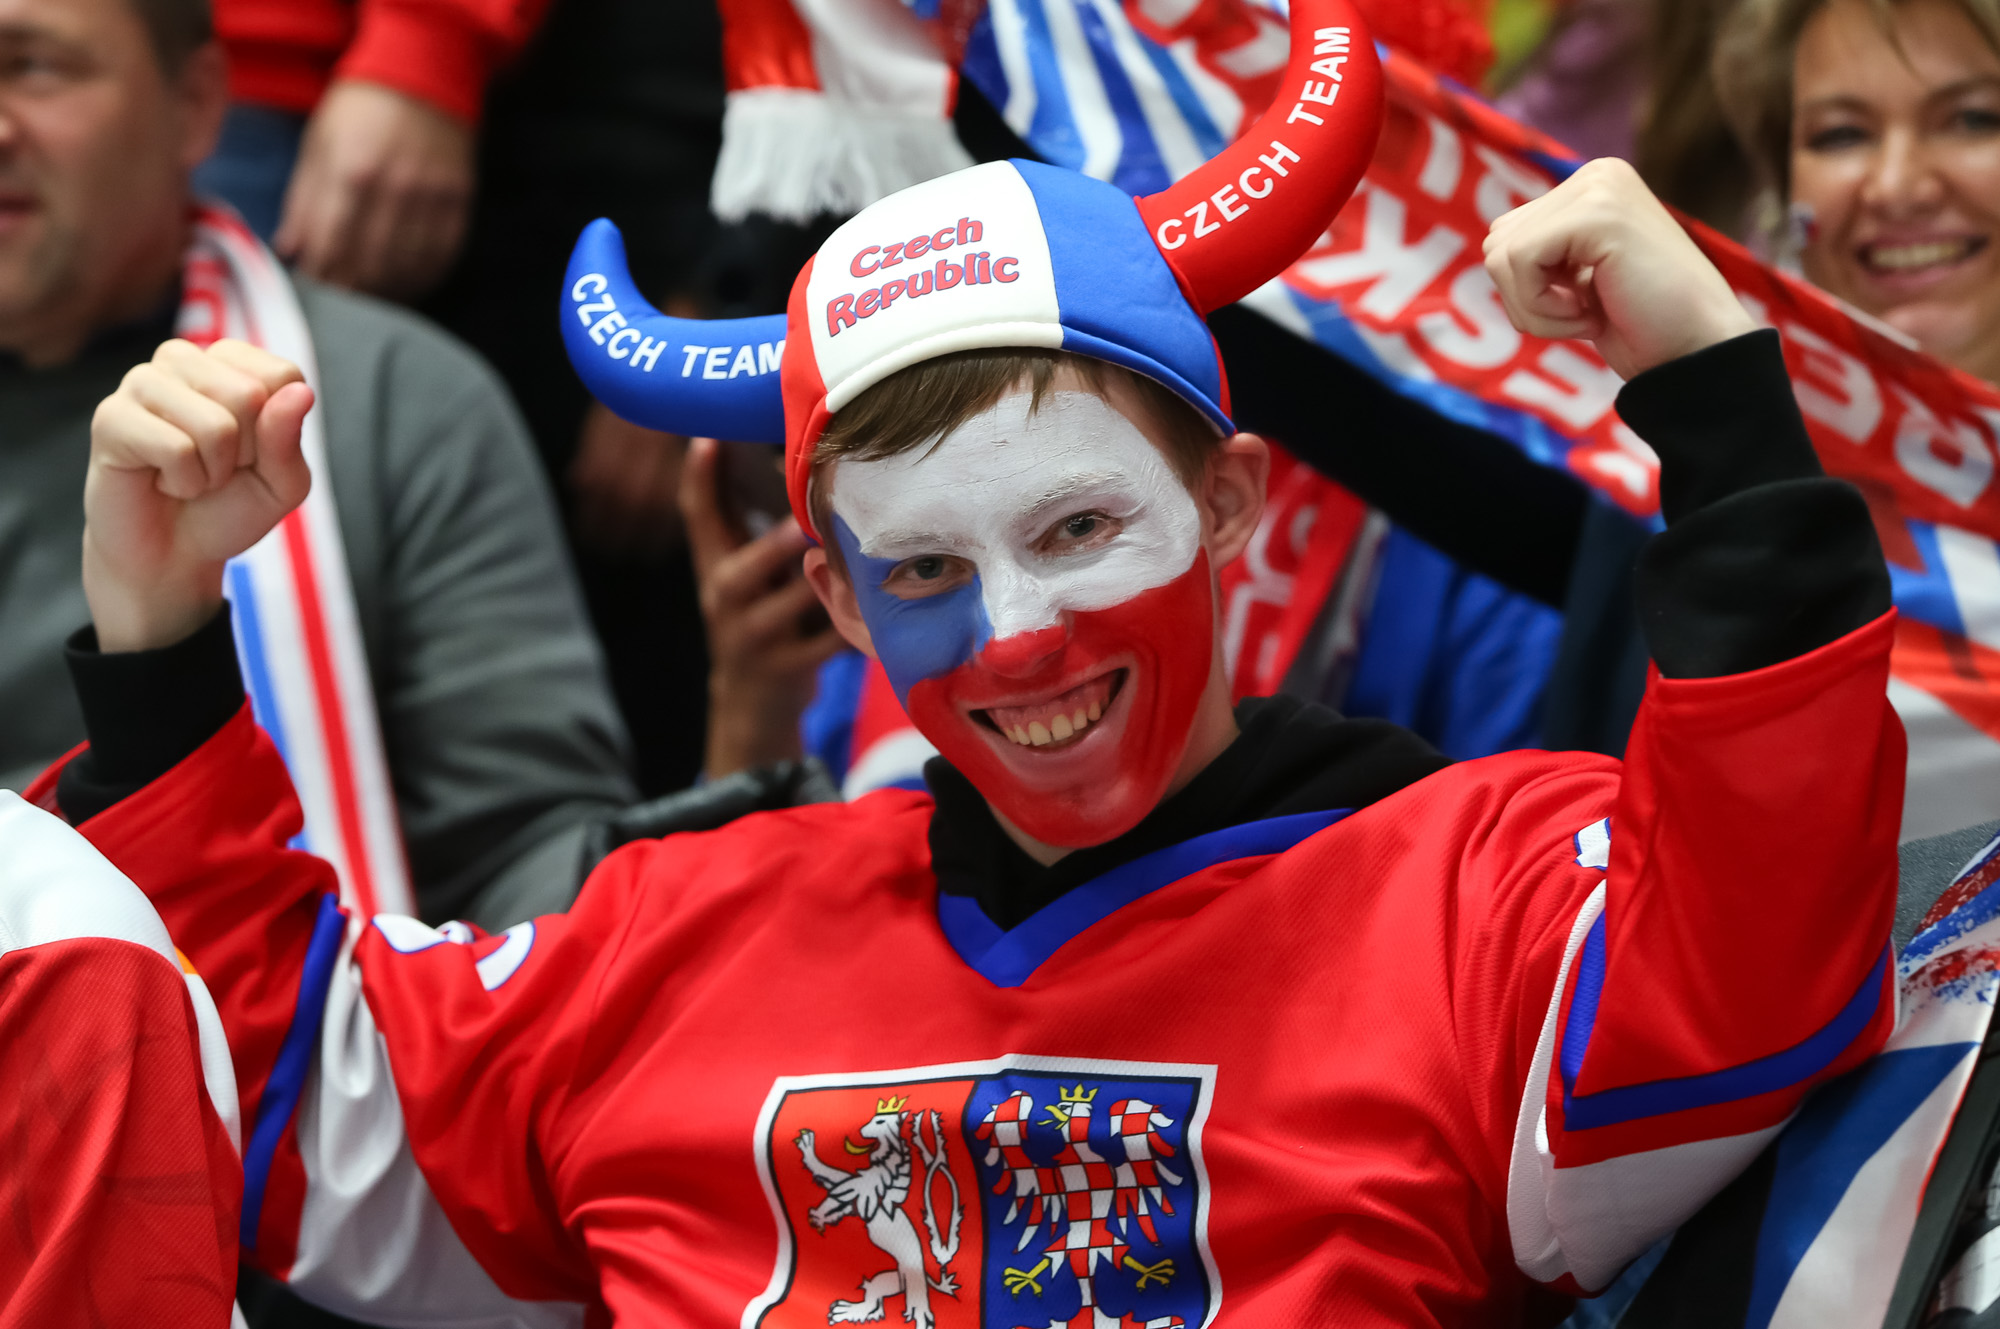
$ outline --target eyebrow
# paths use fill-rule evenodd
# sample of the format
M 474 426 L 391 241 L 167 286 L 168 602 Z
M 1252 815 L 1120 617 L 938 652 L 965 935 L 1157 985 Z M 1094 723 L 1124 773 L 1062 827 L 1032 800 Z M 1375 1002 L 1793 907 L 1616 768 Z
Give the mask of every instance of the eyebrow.
M 1966 77 L 1927 92 L 1923 99 L 1926 104 L 1949 101 L 1970 92 L 1980 90 L 2000 90 L 2000 74 L 1983 74 Z M 1811 99 L 1802 103 L 1799 109 L 1801 113 L 1830 109 L 1843 109 L 1859 111 L 1872 111 L 1873 103 L 1855 94 L 1837 93 Z
M 1975 75 L 1952 82 L 1925 95 L 1926 102 L 1949 100 L 1975 90 L 2000 90 L 2000 74 Z
M 75 58 L 88 58 L 92 53 L 89 43 L 76 33 L 64 31 L 45 23 L 17 20 L 0 22 L 0 45 L 15 46 L 46 44 L 55 46 L 68 56 Z
M 1087 492 L 1118 483 L 1127 479 L 1124 473 L 1109 469 L 1079 473 L 1064 477 L 1062 481 L 1046 489 L 1028 505 L 1028 512 L 1039 513 L 1048 507 L 1072 500 Z

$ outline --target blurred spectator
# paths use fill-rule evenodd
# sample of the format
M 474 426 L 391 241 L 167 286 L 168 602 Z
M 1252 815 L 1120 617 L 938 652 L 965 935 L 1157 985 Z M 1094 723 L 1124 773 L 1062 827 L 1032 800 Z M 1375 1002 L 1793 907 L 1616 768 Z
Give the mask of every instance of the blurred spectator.
M 1553 15 L 1546 35 L 1533 55 L 1508 72 L 1496 103 L 1509 115 L 1551 135 L 1585 159 L 1612 155 L 1632 161 L 1658 196 L 1724 233 L 1741 236 L 1750 228 L 1755 179 L 1722 111 L 1710 72 L 1717 31 L 1735 8 L 1735 0 L 1567 0 Z
M 1652 0 L 1644 39 L 1647 90 L 1640 102 L 1632 160 L 1655 193 L 1696 218 L 1739 239 L 1753 231 L 1752 203 L 1756 192 L 1756 177 L 1722 110 L 1713 75 L 1713 56 L 1719 31 L 1737 7 L 1737 0 Z
M 310 277 L 395 298 L 419 294 L 440 280 L 461 245 L 474 189 L 474 133 L 488 79 L 529 38 L 546 0 L 214 0 L 214 27 L 228 57 L 231 106 L 216 153 L 201 169 L 198 187 L 232 202 L 255 230 Z
M 418 902 L 430 919 L 466 916 L 498 927 L 569 902 L 586 825 L 632 800 L 620 727 L 568 568 L 553 507 L 507 392 L 468 350 L 411 315 L 300 278 L 295 294 L 316 347 L 331 486 Z M 189 170 L 206 155 L 225 106 L 222 52 L 210 41 L 204 0 L 0 0 L 0 438 L 0 785 L 20 786 L 84 736 L 62 660 L 64 637 L 89 618 L 80 583 L 81 503 L 93 408 L 174 332 L 189 228 Z
M 748 536 L 741 497 L 750 487 L 745 484 L 726 485 L 719 468 L 722 446 L 712 439 L 695 439 L 687 453 L 679 492 L 698 580 L 711 660 L 705 769 L 712 776 L 802 756 L 800 717 L 812 699 L 817 668 L 844 646 L 801 571 L 801 559 L 809 543 L 789 512 L 773 524 L 764 510 L 766 530 L 754 538 Z M 778 484 L 776 506 L 783 511 L 778 449 L 742 444 L 737 464 L 764 462 Z
M 630 426 L 592 403 L 566 363 L 552 302 L 577 235 L 594 217 L 609 216 L 624 231 L 634 274 L 656 304 L 679 315 L 733 315 L 782 311 L 791 280 L 815 247 L 819 232 L 754 218 L 741 226 L 720 228 L 707 208 L 722 120 L 721 28 L 713 0 L 562 0 L 519 60 L 493 83 L 479 149 L 479 191 L 461 261 L 423 308 L 486 355 L 515 391 L 550 474 L 562 489 L 580 578 L 632 740 L 639 786 L 647 797 L 682 789 L 703 769 L 709 672 L 694 573 L 676 499 L 684 440 Z
M 1557 12 L 1541 45 L 1513 75 L 1511 84 L 1497 99 L 1498 106 L 1510 116 L 1545 132 L 1585 158 L 1611 156 L 1631 159 L 1637 107 L 1645 89 L 1647 0 L 1572 0 Z
M 1911 337 L 1932 354 L 1989 381 L 2000 382 L 2000 96 L 2000 4 L 1980 0 L 1743 0 L 1717 56 L 1723 102 L 1786 218 L 1784 240 L 1814 283 Z

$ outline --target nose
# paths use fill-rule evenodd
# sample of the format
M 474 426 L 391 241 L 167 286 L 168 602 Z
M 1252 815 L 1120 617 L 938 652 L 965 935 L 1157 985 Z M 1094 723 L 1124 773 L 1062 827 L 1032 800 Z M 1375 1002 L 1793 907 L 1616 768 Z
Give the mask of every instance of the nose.
M 988 643 L 980 655 L 980 662 L 993 673 L 1016 678 L 1029 676 L 1062 651 L 1067 639 L 1066 629 L 1059 624 L 1044 628 L 995 638 Z
M 1927 152 L 1916 134 L 1898 126 L 1886 133 L 1863 186 L 1863 202 L 1893 217 L 1908 217 L 1935 206 L 1942 198 L 1942 184 Z

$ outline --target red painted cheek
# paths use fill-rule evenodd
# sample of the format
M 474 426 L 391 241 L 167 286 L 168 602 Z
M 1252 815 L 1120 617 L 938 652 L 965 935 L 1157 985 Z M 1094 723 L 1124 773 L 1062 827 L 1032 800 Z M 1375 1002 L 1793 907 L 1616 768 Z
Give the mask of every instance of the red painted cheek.
M 1110 609 L 1073 614 L 1059 651 L 1037 642 L 1044 657 L 1031 679 L 1022 677 L 1012 642 L 996 641 L 972 661 L 940 677 L 922 680 L 911 688 L 907 708 L 913 723 L 1002 815 L 1036 840 L 1066 848 L 1105 843 L 1135 826 L 1161 800 L 1187 748 L 1195 713 L 1208 680 L 1213 656 L 1213 602 L 1208 559 L 1203 551 L 1184 575 Z M 1109 668 L 1128 670 L 1112 711 L 1123 715 L 1105 741 L 1064 754 L 1015 748 L 970 714 L 968 710 L 1018 695 L 1025 687 L 1050 697 Z

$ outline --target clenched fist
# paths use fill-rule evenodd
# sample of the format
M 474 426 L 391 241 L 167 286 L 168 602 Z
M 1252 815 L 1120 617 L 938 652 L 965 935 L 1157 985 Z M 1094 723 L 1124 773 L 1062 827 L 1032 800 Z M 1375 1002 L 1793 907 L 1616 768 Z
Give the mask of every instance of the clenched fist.
M 1591 340 L 1613 370 L 1625 378 L 1756 329 L 1724 278 L 1628 164 L 1615 158 L 1589 162 L 1551 192 L 1495 220 L 1484 243 L 1485 262 L 1513 324 L 1532 337 Z
M 225 339 L 204 350 L 178 338 L 162 344 L 151 361 L 133 369 L 95 412 L 86 488 L 83 581 L 102 651 L 133 651 L 173 645 L 207 623 L 221 605 L 223 564 L 254 544 L 305 498 L 312 482 L 300 448 L 302 424 L 314 398 L 296 365 L 246 343 Z

